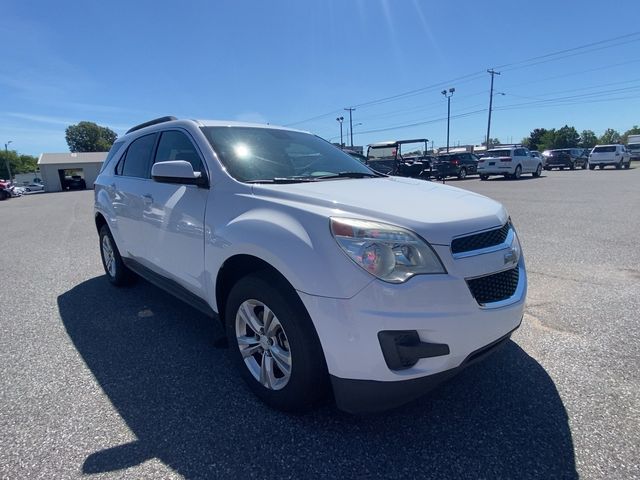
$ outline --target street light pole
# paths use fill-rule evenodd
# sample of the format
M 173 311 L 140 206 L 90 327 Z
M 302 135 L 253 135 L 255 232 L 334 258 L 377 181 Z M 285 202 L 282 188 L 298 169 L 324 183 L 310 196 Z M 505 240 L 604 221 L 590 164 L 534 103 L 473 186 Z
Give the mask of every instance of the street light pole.
M 441 92 L 447 99 L 448 108 L 447 123 L 447 134 L 446 151 L 448 154 L 449 150 L 450 126 L 450 99 L 454 92 L 455 92 L 455 88 L 449 88 L 449 90 L 444 90 Z
M 355 127 L 362 125 L 364 124 L 361 122 L 357 123 L 355 123 L 351 128 L 350 126 L 349 133 L 350 137 L 353 138 L 353 132 L 352 128 Z M 351 149 L 353 146 L 353 142 L 351 139 Z
M 5 161 L 8 173 L 9 178 L 8 180 L 12 181 L 12 175 L 10 167 L 10 163 L 8 153 L 8 145 L 12 143 L 12 141 L 7 141 L 9 142 L 5 143 Z
M 335 119 L 339 122 L 340 128 L 340 146 L 341 150 L 344 146 L 343 141 L 343 125 L 344 117 L 342 116 L 338 117 Z

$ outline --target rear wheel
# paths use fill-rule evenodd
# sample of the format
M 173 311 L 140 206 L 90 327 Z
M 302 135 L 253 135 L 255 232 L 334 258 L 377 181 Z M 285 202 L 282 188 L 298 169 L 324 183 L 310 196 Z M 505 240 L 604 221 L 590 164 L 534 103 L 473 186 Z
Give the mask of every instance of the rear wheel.
M 596 166 L 593 164 L 589 164 L 589 168 L 590 170 L 594 170 Z
M 539 164 L 536 169 L 537 170 L 533 173 L 533 177 L 535 178 L 540 177 L 542 170 L 542 166 Z
M 7 192 L 4 190 L 0 190 L 0 201 L 2 200 L 6 200 L 9 196 Z
M 480 180 L 484 181 L 488 179 L 489 177 L 489 175 L 484 174 L 480 174 Z
M 463 180 L 466 178 L 467 174 L 467 171 L 465 167 L 461 168 L 458 174 L 458 178 L 461 180 Z
M 100 229 L 99 233 L 100 245 L 100 249 L 103 266 L 108 279 L 114 286 L 121 286 L 129 284 L 135 279 L 135 274 L 125 266 L 119 252 L 112 235 L 107 225 L 103 225 Z
M 263 272 L 247 276 L 239 280 L 232 288 L 228 298 L 225 314 L 227 335 L 232 355 L 241 375 L 253 393 L 269 406 L 283 411 L 305 411 L 325 397 L 328 390 L 328 377 L 323 353 L 311 319 L 296 293 L 290 286 L 274 275 Z
M 630 167 L 630 161 L 624 165 L 624 167 L 625 169 L 629 169 Z
M 522 170 L 521 166 L 519 165 L 518 165 L 515 170 L 513 175 L 512 176 L 513 179 L 518 180 L 521 178 Z
M 571 162 L 573 163 L 570 163 L 570 170 L 575 170 L 576 166 L 575 167 L 575 162 Z
M 587 168 L 587 162 L 585 161 L 582 165 L 583 166 L 580 168 L 585 169 Z

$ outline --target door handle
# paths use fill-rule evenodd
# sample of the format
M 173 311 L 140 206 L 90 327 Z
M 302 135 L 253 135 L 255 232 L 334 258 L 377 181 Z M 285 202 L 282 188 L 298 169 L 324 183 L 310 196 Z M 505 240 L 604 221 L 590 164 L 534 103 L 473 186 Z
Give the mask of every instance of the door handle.
M 153 203 L 153 198 L 151 194 L 143 194 L 142 197 L 145 204 L 149 204 Z

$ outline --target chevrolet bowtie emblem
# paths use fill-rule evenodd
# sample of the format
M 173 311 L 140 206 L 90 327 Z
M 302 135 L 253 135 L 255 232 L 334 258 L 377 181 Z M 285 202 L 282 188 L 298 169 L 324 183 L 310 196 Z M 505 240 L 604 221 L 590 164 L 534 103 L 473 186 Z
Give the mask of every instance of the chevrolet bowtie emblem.
M 509 252 L 504 255 L 504 265 L 516 263 L 518 259 L 517 256 L 517 252 L 515 249 L 511 248 Z

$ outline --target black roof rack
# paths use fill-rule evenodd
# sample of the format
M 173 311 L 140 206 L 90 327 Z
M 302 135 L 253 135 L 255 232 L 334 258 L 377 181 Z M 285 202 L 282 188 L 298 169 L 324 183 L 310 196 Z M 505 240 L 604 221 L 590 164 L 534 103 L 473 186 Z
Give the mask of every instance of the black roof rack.
M 146 127 L 162 123 L 170 121 L 177 120 L 176 116 L 162 116 L 164 117 L 157 118 L 135 126 L 129 129 L 126 134 L 133 132 Z

